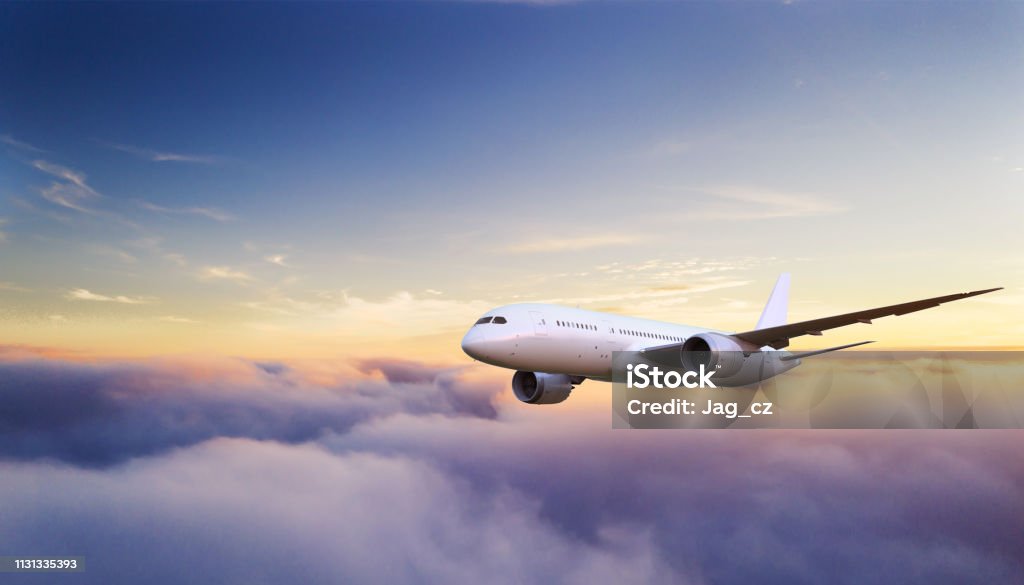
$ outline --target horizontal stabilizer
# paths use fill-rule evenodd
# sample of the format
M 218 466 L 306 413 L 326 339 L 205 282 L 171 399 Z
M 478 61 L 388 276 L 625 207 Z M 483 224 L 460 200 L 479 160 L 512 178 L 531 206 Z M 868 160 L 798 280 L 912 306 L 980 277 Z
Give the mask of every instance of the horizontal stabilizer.
M 863 341 L 830 348 L 793 354 L 780 358 L 780 361 L 789 361 L 818 355 L 826 353 L 854 347 L 875 342 L 873 341 Z

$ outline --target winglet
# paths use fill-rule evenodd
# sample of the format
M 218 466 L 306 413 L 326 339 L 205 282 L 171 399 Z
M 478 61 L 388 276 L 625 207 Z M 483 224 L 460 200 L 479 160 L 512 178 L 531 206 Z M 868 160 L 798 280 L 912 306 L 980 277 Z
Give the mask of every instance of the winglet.
M 787 319 L 788 303 L 790 284 L 790 273 L 782 273 L 779 277 L 767 302 L 756 326 L 755 330 L 778 326 L 786 324 Z

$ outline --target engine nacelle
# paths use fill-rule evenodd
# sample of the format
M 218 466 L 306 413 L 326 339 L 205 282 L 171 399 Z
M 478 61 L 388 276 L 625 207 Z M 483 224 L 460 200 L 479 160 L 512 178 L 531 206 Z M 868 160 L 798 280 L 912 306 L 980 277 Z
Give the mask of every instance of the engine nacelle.
M 573 379 L 569 375 L 561 374 L 552 374 L 523 371 L 517 371 L 513 377 L 512 385 L 515 395 L 520 401 L 531 404 L 552 404 L 561 402 L 567 399 L 573 388 Z
M 746 343 L 726 335 L 711 333 L 701 333 L 691 337 L 684 342 L 681 349 L 681 359 L 683 367 L 688 370 L 697 371 L 702 364 L 706 370 L 715 371 L 719 377 L 726 378 L 732 376 L 740 371 L 748 354 L 759 349 Z

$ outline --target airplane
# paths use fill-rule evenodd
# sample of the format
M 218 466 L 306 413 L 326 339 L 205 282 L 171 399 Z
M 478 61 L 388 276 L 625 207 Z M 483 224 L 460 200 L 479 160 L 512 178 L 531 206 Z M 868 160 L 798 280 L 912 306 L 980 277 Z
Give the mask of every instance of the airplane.
M 803 358 L 871 343 L 866 341 L 799 353 L 784 351 L 792 338 L 806 335 L 821 336 L 823 331 L 857 323 L 870 324 L 875 319 L 892 315 L 902 315 L 938 306 L 944 303 L 998 291 L 1001 287 L 937 297 L 794 323 L 786 324 L 791 275 L 783 273 L 778 279 L 754 329 L 735 333 L 712 329 L 591 311 L 551 304 L 523 303 L 506 305 L 488 311 L 471 326 L 461 342 L 462 349 L 471 358 L 495 366 L 516 370 L 512 382 L 515 396 L 523 402 L 533 404 L 554 404 L 566 400 L 573 389 L 587 379 L 612 381 L 613 352 L 631 351 L 662 360 L 671 360 L 694 372 L 701 366 L 708 370 L 714 369 L 716 385 L 736 387 L 754 384 L 796 367 Z

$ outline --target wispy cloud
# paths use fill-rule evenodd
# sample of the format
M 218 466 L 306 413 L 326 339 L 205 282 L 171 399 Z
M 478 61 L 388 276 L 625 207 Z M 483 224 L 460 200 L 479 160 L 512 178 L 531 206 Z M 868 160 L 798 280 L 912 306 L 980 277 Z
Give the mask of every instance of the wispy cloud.
M 695 258 L 682 261 L 668 261 L 661 259 L 652 259 L 635 263 L 612 262 L 594 267 L 594 272 L 606 274 L 616 279 L 633 280 L 641 279 L 653 283 L 675 283 L 684 282 L 695 276 L 726 272 L 744 271 L 773 258 L 740 257 L 718 260 L 706 260 Z
M 93 253 L 114 258 L 126 264 L 133 264 L 137 262 L 137 258 L 133 255 L 125 251 L 115 247 L 104 245 L 95 245 L 90 248 Z
M 417 295 L 402 290 L 379 300 L 351 296 L 348 291 L 320 291 L 313 296 L 305 295 L 290 296 L 271 290 L 263 300 L 241 303 L 244 307 L 267 314 L 266 318 L 249 325 L 260 327 L 281 327 L 280 331 L 301 331 L 310 338 L 336 343 L 342 340 L 363 344 L 370 341 L 365 332 L 372 331 L 374 340 L 386 339 L 390 340 L 426 336 L 450 335 L 461 330 L 493 305 L 483 301 L 450 299 L 428 293 Z
M 244 271 L 225 266 L 206 266 L 200 272 L 200 277 L 204 279 L 210 279 L 229 280 L 239 282 L 248 282 L 253 280 L 253 277 Z
M 283 267 L 287 267 L 288 265 L 286 262 L 287 256 L 283 254 L 273 254 L 265 257 L 264 259 L 268 262 L 275 265 Z
M 714 221 L 746 221 L 783 218 L 806 217 L 829 215 L 845 212 L 848 208 L 816 194 L 789 192 L 746 186 L 717 186 L 713 187 L 674 189 L 669 187 L 668 190 L 693 192 L 711 197 L 712 201 L 683 214 L 689 220 Z
M 162 206 L 145 201 L 140 201 L 139 205 L 145 209 L 156 212 L 171 214 L 186 214 L 197 215 L 221 222 L 227 222 L 235 220 L 237 218 L 225 211 L 211 207 L 201 207 L 197 206 L 180 208 L 174 208 Z
M 31 289 L 10 282 L 6 282 L 0 281 L 0 291 L 21 292 L 31 292 Z
M 18 140 L 9 134 L 4 134 L 0 136 L 0 143 L 2 143 L 17 149 L 29 152 L 40 153 L 47 152 L 44 150 L 22 141 Z
M 126 304 L 146 304 L 154 302 L 156 299 L 149 297 L 132 297 L 123 295 L 109 296 L 92 292 L 83 288 L 70 290 L 66 297 L 71 300 L 77 300 L 101 302 L 110 302 Z
M 86 175 L 78 171 L 42 160 L 36 160 L 32 163 L 35 168 L 41 171 L 59 178 L 78 187 L 84 192 L 94 196 L 99 194 L 86 184 Z
M 34 160 L 31 165 L 36 169 L 59 179 L 39 191 L 42 197 L 54 204 L 88 214 L 97 214 L 97 210 L 85 206 L 84 202 L 98 199 L 100 194 L 86 183 L 86 175 L 78 171 L 59 165 L 42 160 Z
M 2 242 L 6 241 L 7 237 L 6 233 L 1 229 L 0 230 L 0 242 Z M 0 228 L 5 225 L 9 221 L 5 218 L 0 218 Z
M 103 142 L 101 140 L 101 144 L 113 149 L 133 155 L 140 158 L 154 162 L 177 162 L 203 164 L 211 165 L 223 162 L 223 157 L 211 155 L 200 155 L 161 151 L 124 144 Z
M 543 285 L 532 286 L 533 294 L 512 296 L 512 301 L 545 302 L 571 305 L 580 304 L 588 308 L 615 313 L 631 314 L 672 321 L 693 323 L 691 319 L 699 315 L 703 323 L 728 323 L 728 319 L 722 320 L 718 318 L 723 309 L 720 300 L 713 293 L 727 289 L 740 288 L 753 283 L 749 270 L 775 262 L 773 257 L 729 257 L 718 259 L 689 258 L 681 261 L 657 258 L 634 262 L 613 262 L 586 268 L 582 271 L 548 276 Z
M 183 324 L 191 324 L 198 323 L 198 321 L 193 319 L 177 316 L 169 315 L 159 317 L 159 320 L 165 322 Z
M 185 256 L 179 253 L 166 250 L 163 248 L 161 239 L 157 237 L 147 237 L 125 243 L 127 243 L 132 246 L 149 252 L 175 264 L 180 267 L 184 267 L 188 264 Z
M 561 238 L 534 238 L 507 246 L 502 250 L 508 253 L 518 254 L 523 253 L 532 253 L 577 251 L 607 246 L 633 244 L 640 240 L 640 236 L 621 234 L 609 234 L 605 235 L 589 235 Z
M 752 188 L 736 187 L 721 187 L 708 191 L 713 195 L 725 199 L 764 206 L 765 210 L 757 215 L 775 217 L 801 217 L 833 214 L 846 211 L 846 207 L 814 194 L 784 192 Z
M 714 277 L 702 282 L 686 285 L 655 287 L 644 290 L 579 297 L 543 299 L 538 302 L 561 304 L 588 304 L 615 303 L 635 307 L 642 312 L 648 312 L 652 309 L 665 307 L 688 302 L 687 295 L 702 293 L 748 285 L 752 281 L 739 279 L 727 279 L 720 277 Z M 644 304 L 639 304 L 642 300 Z

